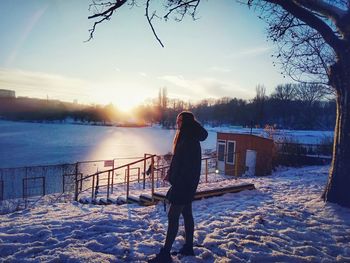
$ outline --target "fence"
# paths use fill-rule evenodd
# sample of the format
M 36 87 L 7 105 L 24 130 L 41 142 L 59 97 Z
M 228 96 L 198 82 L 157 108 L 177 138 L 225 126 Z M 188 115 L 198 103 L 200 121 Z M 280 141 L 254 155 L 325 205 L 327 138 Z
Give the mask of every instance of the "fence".
M 37 166 L 30 167 L 8 168 L 0 169 L 0 200 L 23 198 L 23 199 L 34 196 L 42 196 L 48 194 L 63 192 L 66 187 L 65 184 L 65 180 L 61 180 L 63 175 L 67 175 L 76 174 L 76 164 L 63 164 L 61 165 Z
M 3 180 L 0 180 L 0 201 L 3 200 L 3 189 L 4 183 L 3 185 Z
M 287 143 L 275 143 L 276 149 L 276 156 L 274 156 L 274 165 L 296 166 L 309 165 L 323 165 L 331 162 L 332 154 L 332 143 L 322 144 L 309 144 Z
M 71 164 L 65 164 L 41 166 L 10 168 L 0 168 L 0 200 L 16 199 L 20 198 L 23 199 L 34 196 L 41 196 L 54 193 L 67 193 L 75 191 L 75 182 L 85 176 L 102 170 L 106 170 L 109 167 L 113 167 L 117 164 L 125 164 L 136 158 L 116 158 L 111 160 L 84 161 Z M 79 185 L 81 189 L 84 185 Z
M 277 152 L 280 153 L 295 155 L 304 155 L 323 156 L 330 156 L 332 155 L 333 145 L 331 144 L 311 144 L 289 143 L 284 143 L 277 142 L 275 143 Z

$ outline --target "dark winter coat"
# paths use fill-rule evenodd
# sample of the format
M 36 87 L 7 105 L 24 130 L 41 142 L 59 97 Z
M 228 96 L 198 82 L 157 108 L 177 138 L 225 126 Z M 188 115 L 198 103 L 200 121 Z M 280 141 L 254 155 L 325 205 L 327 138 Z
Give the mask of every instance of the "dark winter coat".
M 192 202 L 200 179 L 201 163 L 201 150 L 200 141 L 204 141 L 208 135 L 207 131 L 197 122 L 195 121 L 189 125 L 181 127 L 179 136 L 178 138 L 169 170 L 169 180 L 171 187 L 167 194 L 167 199 L 171 204 L 180 205 L 185 205 Z

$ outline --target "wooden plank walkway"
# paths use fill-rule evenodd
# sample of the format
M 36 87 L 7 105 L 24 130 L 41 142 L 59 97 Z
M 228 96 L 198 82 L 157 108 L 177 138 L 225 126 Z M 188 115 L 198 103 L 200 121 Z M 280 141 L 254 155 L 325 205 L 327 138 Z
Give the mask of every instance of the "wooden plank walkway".
M 227 193 L 236 193 L 245 190 L 254 190 L 255 188 L 254 184 L 239 184 L 241 185 L 231 186 L 207 190 L 200 191 L 196 192 L 194 199 L 196 200 L 200 200 L 200 199 L 212 197 L 216 196 L 220 196 Z M 154 199 L 158 201 L 164 201 L 165 197 L 165 193 L 159 193 L 155 192 L 153 195 Z
M 124 197 L 120 197 L 117 199 L 104 199 L 104 198 L 92 200 L 90 203 L 86 200 L 80 200 L 81 204 L 82 203 L 88 204 L 86 203 L 98 204 L 102 205 L 115 204 L 119 205 L 129 203 L 135 203 L 140 205 L 145 206 L 153 205 L 160 201 L 164 201 L 166 193 L 160 192 L 154 192 L 153 196 L 146 194 L 142 194 L 138 196 L 129 195 L 128 200 Z M 218 196 L 228 193 L 235 193 L 240 192 L 246 190 L 254 190 L 255 188 L 254 184 L 248 183 L 236 185 L 225 187 L 217 188 L 206 190 L 198 191 L 195 195 L 194 199 L 197 200 Z

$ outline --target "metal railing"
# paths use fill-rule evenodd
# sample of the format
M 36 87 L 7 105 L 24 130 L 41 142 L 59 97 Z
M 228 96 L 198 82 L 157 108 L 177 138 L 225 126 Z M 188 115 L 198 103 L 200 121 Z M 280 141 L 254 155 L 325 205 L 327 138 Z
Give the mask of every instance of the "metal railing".
M 91 191 L 90 195 L 92 200 L 96 199 L 97 193 L 98 195 L 99 188 L 104 187 L 106 188 L 106 199 L 110 198 L 110 193 L 113 193 L 113 188 L 115 184 L 126 183 L 126 198 L 130 197 L 129 196 L 130 188 L 130 183 L 134 180 L 130 180 L 130 170 L 137 170 L 138 177 L 136 181 L 140 182 L 140 175 L 141 167 L 133 167 L 141 164 L 143 167 L 143 185 L 145 186 L 146 176 L 147 159 L 151 161 L 151 167 L 154 167 L 154 159 L 157 155 L 148 155 L 147 157 L 125 164 L 114 168 L 102 171 L 97 172 L 90 175 L 85 176 L 75 181 L 75 194 L 74 199 L 77 200 L 80 194 L 87 191 Z M 119 178 L 112 178 L 116 175 L 117 176 L 121 174 L 124 174 L 124 182 L 120 181 L 114 184 L 114 180 Z M 154 185 L 154 169 L 151 169 L 151 175 L 152 185 Z M 152 193 L 154 192 L 154 188 L 152 188 Z M 122 171 L 124 171 L 123 173 L 117 173 Z
M 125 195 L 125 200 L 128 200 L 131 190 L 131 184 L 137 184 L 142 185 L 142 189 L 146 189 L 146 182 L 148 179 L 150 186 L 150 195 L 153 196 L 156 187 L 160 187 L 170 185 L 163 180 L 167 173 L 170 166 L 169 164 L 170 160 L 164 161 L 164 156 L 145 154 L 144 158 L 107 170 L 97 172 L 79 179 L 75 183 L 75 195 L 74 199 L 78 200 L 80 195 L 84 193 L 89 193 L 84 196 L 89 196 L 92 200 L 96 200 L 96 197 L 109 199 L 114 187 L 121 184 L 124 184 L 126 189 L 124 194 L 120 194 L 119 197 Z M 204 166 L 202 170 L 204 178 L 201 183 L 209 181 L 209 174 L 212 173 L 214 174 L 216 169 L 216 156 L 211 156 L 202 158 L 202 163 Z M 118 183 L 112 184 L 112 174 L 116 175 L 116 177 L 123 175 L 123 180 Z M 131 171 L 136 171 L 136 174 L 132 175 Z M 103 191 L 99 192 L 102 187 Z M 143 175 L 141 179 L 141 174 Z

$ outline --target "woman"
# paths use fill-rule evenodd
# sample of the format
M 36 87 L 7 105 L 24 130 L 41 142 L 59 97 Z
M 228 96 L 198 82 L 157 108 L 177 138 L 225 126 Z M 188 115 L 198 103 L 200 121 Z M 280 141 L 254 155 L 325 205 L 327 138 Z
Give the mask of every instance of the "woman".
M 166 239 L 164 246 L 156 256 L 147 262 L 153 263 L 160 262 L 164 263 L 168 262 L 172 262 L 170 251 L 178 231 L 179 219 L 181 213 L 184 219 L 186 237 L 184 246 L 180 249 L 179 253 L 185 255 L 194 255 L 193 244 L 194 222 L 192 212 L 192 202 L 200 179 L 201 161 L 201 152 L 200 141 L 204 141 L 208 135 L 207 131 L 195 120 L 193 113 L 184 110 L 177 117 L 177 125 L 178 129 L 175 136 L 173 146 L 173 156 L 169 170 L 168 177 L 171 186 L 167 194 L 167 198 L 170 203 L 170 208 L 168 214 L 168 227 Z

